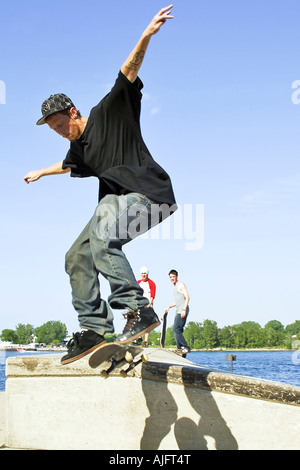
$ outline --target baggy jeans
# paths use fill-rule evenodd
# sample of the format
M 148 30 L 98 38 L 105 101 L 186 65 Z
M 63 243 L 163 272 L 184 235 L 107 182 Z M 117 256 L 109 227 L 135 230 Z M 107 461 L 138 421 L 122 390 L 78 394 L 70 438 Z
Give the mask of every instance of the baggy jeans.
M 183 347 L 187 347 L 188 346 L 183 334 L 184 327 L 186 323 L 189 311 L 189 308 L 187 308 L 185 318 L 181 318 L 181 314 L 179 313 L 176 314 L 173 326 L 173 331 L 178 350 L 179 349 Z
M 152 201 L 142 194 L 135 193 L 119 196 L 111 194 L 106 196 L 100 201 L 92 218 L 66 254 L 66 271 L 69 275 L 72 291 L 72 303 L 78 314 L 80 327 L 91 330 L 103 336 L 107 333 L 114 333 L 112 308 L 117 309 L 125 309 L 130 312 L 134 312 L 148 304 L 148 300 L 144 297 L 142 289 L 137 282 L 128 260 L 122 250 L 122 246 L 151 228 L 151 219 L 150 215 Z M 107 302 L 102 299 L 100 293 L 99 272 L 107 279 L 110 285 L 111 293 Z

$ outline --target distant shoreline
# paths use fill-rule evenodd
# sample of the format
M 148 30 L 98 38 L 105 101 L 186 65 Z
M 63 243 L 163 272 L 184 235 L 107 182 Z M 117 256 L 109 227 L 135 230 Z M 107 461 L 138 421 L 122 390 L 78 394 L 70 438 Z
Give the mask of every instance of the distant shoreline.
M 213 349 L 191 349 L 191 352 L 231 352 L 229 351 L 235 352 L 246 351 L 253 352 L 258 351 L 256 352 L 263 351 L 296 351 L 300 348 L 293 349 L 283 348 L 215 348 Z M 0 351 L 22 352 L 64 352 L 68 349 L 63 347 L 58 348 L 52 347 L 38 348 L 14 347 L 10 348 L 8 347 L 6 348 L 0 348 Z M 174 345 L 173 347 L 161 348 L 168 350 L 173 350 L 177 348 Z M 150 347 L 160 348 L 160 346 L 154 346 L 154 345 Z
M 52 347 L 46 348 L 48 347 L 42 348 L 29 348 L 23 347 L 19 346 L 21 347 L 12 347 L 0 348 L 0 351 L 4 351 L 19 352 L 17 351 L 24 352 L 63 352 L 67 351 L 67 348 L 62 347 L 60 348 L 50 348 Z
M 282 348 L 284 347 L 278 348 L 273 348 L 269 347 L 271 348 L 217 348 L 209 349 L 205 348 L 201 349 L 197 349 L 195 348 L 191 349 L 191 352 L 228 352 L 233 351 L 231 352 L 244 351 L 251 351 L 249 352 L 256 351 L 296 351 L 300 349 L 296 349 Z M 176 346 L 169 346 L 171 347 L 167 347 L 164 349 L 175 350 Z M 160 347 L 158 346 L 150 346 L 153 347 Z

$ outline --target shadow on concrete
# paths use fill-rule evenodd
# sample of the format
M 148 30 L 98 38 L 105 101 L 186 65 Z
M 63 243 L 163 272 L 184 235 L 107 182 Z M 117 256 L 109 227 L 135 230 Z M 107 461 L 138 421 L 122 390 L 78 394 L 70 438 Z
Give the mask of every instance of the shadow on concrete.
M 154 450 L 158 449 L 164 437 L 168 435 L 173 425 L 175 438 L 179 449 L 190 450 L 206 450 L 214 448 L 218 450 L 238 450 L 238 445 L 236 440 L 221 414 L 212 394 L 210 390 L 205 390 L 190 386 L 190 373 L 188 369 L 182 368 L 182 384 L 186 396 L 191 406 L 199 416 L 198 422 L 194 422 L 191 418 L 183 417 L 178 418 L 178 406 L 168 387 L 168 367 L 165 363 L 166 367 L 160 368 L 159 377 L 158 381 L 142 378 L 142 388 L 150 415 L 145 421 L 145 426 L 140 445 L 141 450 Z M 202 371 L 201 373 L 205 379 L 209 372 Z M 147 378 L 149 374 L 145 374 Z

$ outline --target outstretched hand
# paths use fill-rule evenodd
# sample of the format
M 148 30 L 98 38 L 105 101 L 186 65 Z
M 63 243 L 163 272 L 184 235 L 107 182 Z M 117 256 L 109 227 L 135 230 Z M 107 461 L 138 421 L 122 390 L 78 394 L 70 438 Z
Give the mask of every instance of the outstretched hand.
M 31 182 L 37 181 L 37 180 L 41 178 L 41 176 L 42 176 L 40 171 L 31 171 L 24 177 L 24 181 L 28 184 Z
M 152 35 L 156 34 L 159 30 L 162 25 L 169 19 L 173 19 L 175 17 L 171 15 L 171 10 L 173 6 L 172 4 L 168 6 L 161 9 L 154 17 L 146 29 L 147 32 Z
M 168 19 L 172 19 L 171 11 L 173 4 L 161 9 L 154 17 L 150 23 L 146 28 L 143 33 L 139 41 L 127 59 L 124 63 L 121 68 L 122 73 L 133 83 L 136 79 L 150 41 L 151 37 L 158 32 L 160 28 Z

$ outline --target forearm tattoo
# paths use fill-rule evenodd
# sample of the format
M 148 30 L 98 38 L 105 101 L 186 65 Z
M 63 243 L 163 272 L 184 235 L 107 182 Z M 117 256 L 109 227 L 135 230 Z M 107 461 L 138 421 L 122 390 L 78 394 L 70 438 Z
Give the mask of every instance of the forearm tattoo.
M 131 61 L 127 64 L 126 63 L 126 68 L 130 69 L 131 70 L 136 70 L 141 64 L 143 60 L 145 53 L 145 52 L 143 49 L 135 54 L 134 55 Z

